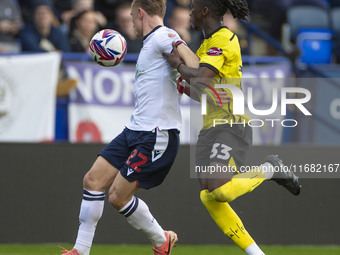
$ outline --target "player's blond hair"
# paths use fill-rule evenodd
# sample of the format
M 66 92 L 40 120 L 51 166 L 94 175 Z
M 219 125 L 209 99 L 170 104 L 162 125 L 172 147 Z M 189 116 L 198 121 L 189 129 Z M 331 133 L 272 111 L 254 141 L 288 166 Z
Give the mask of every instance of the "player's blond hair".
M 133 0 L 131 6 L 133 8 L 141 8 L 150 16 L 154 16 L 156 15 L 161 17 L 164 18 L 166 10 L 166 4 L 167 0 Z

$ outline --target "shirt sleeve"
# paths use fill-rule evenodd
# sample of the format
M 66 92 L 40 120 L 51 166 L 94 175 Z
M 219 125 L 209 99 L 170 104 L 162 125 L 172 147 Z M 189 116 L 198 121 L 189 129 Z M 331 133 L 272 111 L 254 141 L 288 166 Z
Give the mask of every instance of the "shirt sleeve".
M 171 53 L 173 50 L 172 42 L 175 41 L 176 43 L 176 47 L 181 44 L 184 43 L 185 43 L 180 37 L 176 31 L 169 29 L 159 34 L 155 41 L 155 47 L 156 49 L 160 54 L 165 53 Z
M 226 47 L 225 38 L 221 37 L 213 37 L 211 38 L 210 38 L 206 48 L 205 47 L 205 52 L 202 52 L 200 58 L 200 66 L 209 68 L 218 74 L 220 69 L 221 69 L 225 61 L 225 57 L 227 53 L 228 48 Z

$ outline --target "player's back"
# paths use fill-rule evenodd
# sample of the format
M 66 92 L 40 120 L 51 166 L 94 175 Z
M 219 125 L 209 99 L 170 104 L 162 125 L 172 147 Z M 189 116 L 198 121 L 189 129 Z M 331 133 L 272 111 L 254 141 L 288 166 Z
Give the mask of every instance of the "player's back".
M 242 61 L 240 47 L 238 37 L 226 27 L 221 27 L 205 38 L 196 54 L 200 59 L 200 66 L 205 66 L 216 72 L 215 78 L 212 82 L 213 87 L 216 83 L 228 84 L 233 85 L 241 89 L 242 67 Z M 212 127 L 215 119 L 223 119 L 228 121 L 228 123 L 241 121 L 245 120 L 247 122 L 249 118 L 247 115 L 233 115 L 233 98 L 231 97 L 231 102 L 222 107 L 211 105 L 207 105 L 207 114 L 203 116 L 204 123 L 202 128 L 205 129 Z M 232 94 L 229 90 L 223 89 L 215 89 L 218 90 L 226 90 L 232 97 Z

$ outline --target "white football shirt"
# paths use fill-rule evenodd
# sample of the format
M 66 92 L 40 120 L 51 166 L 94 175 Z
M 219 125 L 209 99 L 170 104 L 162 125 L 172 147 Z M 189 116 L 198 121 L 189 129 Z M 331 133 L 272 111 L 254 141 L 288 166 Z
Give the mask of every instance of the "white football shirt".
M 180 37 L 175 31 L 164 26 L 158 26 L 152 30 L 149 34 L 144 37 L 143 46 L 139 55 L 136 66 L 135 82 L 134 86 L 135 102 L 134 110 L 127 126 L 130 130 L 145 131 L 150 131 L 157 127 L 161 130 L 180 129 L 181 123 L 181 114 L 179 104 L 178 95 L 176 87 L 176 79 L 177 71 L 172 69 L 162 55 L 162 53 L 169 53 L 173 50 L 172 41 L 181 41 Z

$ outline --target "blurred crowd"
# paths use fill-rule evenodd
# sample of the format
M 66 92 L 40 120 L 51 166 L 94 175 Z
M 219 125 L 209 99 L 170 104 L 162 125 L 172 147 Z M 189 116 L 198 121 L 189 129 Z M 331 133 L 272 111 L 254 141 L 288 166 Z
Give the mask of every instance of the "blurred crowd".
M 54 51 L 71 52 L 87 52 L 90 39 L 99 30 L 105 28 L 117 30 L 126 38 L 128 46 L 128 53 L 138 53 L 142 46 L 142 40 L 135 37 L 130 11 L 131 0 L 102 0 L 98 1 L 90 0 L 0 0 L 0 52 L 19 52 L 23 51 L 38 52 Z M 312 5 L 327 8 L 340 6 L 340 0 L 282 0 L 278 1 L 268 0 L 247 0 L 251 11 L 250 21 L 256 22 L 256 17 L 262 17 L 266 25 L 262 29 L 266 31 L 277 40 L 281 40 L 282 26 L 287 20 L 286 13 L 289 7 L 296 5 Z M 190 22 L 190 0 L 167 0 L 167 9 L 164 21 L 166 25 L 177 31 L 193 51 L 197 50 L 203 38 L 201 33 L 192 29 Z M 224 24 L 235 33 L 240 29 L 238 23 L 228 12 L 223 19 Z M 243 47 L 241 34 L 241 47 Z
M 102 0 L 100 1 L 88 0 L 0 0 L 0 52 L 42 52 L 51 51 L 74 52 L 87 52 L 89 42 L 94 34 L 101 29 L 105 28 L 117 30 L 126 38 L 128 47 L 128 53 L 138 53 L 142 46 L 142 40 L 136 38 L 130 13 L 131 0 Z M 203 38 L 202 32 L 192 30 L 190 22 L 190 0 L 167 0 L 167 8 L 164 21 L 167 26 L 177 31 L 193 51 L 197 50 Z M 238 27 L 237 23 L 230 14 L 226 14 L 224 18 L 224 24 L 236 33 Z
M 101 29 L 105 28 L 117 30 L 126 38 L 128 47 L 128 53 L 138 53 L 142 46 L 142 40 L 136 38 L 130 13 L 131 0 L 103 0 L 99 1 L 87 0 L 0 0 L 0 52 L 46 52 L 55 51 L 84 53 L 88 51 L 88 46 L 91 39 L 94 34 Z M 192 49 L 197 50 L 201 40 L 202 36 L 200 32 L 193 31 L 190 24 L 189 10 L 190 0 L 168 0 L 167 5 L 167 11 L 165 19 L 165 24 L 178 31 Z

